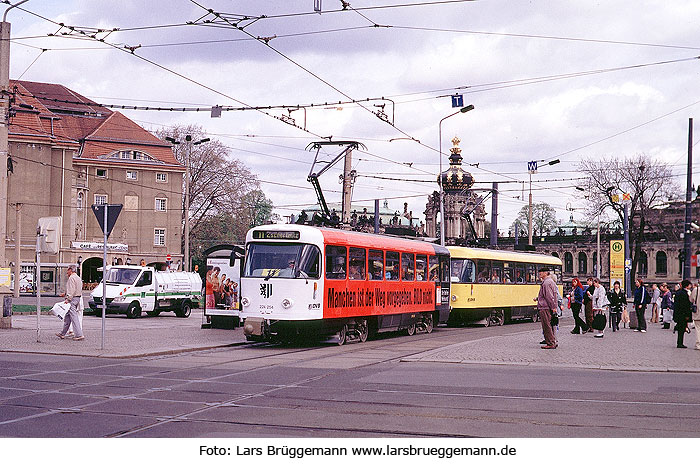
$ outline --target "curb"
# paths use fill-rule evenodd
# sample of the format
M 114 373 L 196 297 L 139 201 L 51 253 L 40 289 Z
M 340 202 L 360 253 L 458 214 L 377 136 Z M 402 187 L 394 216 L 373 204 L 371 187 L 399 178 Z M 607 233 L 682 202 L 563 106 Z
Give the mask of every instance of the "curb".
M 237 342 L 228 344 L 207 346 L 203 347 L 190 347 L 186 348 L 152 352 L 137 354 L 119 355 L 97 354 L 54 353 L 51 353 L 27 350 L 5 349 L 0 349 L 0 353 L 17 353 L 56 356 L 69 356 L 91 358 L 116 359 L 131 359 L 145 357 L 168 355 L 173 355 L 183 353 L 201 351 L 221 348 L 241 346 L 247 344 L 247 342 Z

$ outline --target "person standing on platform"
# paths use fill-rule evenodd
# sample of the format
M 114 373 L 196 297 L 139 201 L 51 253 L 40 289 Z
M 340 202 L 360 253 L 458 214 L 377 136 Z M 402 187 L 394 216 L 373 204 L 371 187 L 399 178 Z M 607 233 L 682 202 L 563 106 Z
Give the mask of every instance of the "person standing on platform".
M 650 321 L 652 323 L 659 323 L 659 314 L 661 295 L 660 290 L 655 282 L 652 285 L 652 315 Z
M 621 289 L 619 281 L 614 281 L 613 288 L 608 294 L 608 300 L 610 304 L 610 311 L 611 325 L 614 332 L 619 330 L 619 325 L 621 314 L 627 303 L 626 297 L 624 291 Z
M 572 283 L 572 290 L 570 294 L 571 302 L 571 309 L 575 322 L 575 326 L 571 333 L 576 334 L 584 333 L 588 331 L 588 325 L 581 319 L 580 314 L 582 308 L 584 295 L 584 290 L 582 285 L 578 278 L 573 278 Z
M 677 341 L 677 348 L 688 348 L 684 345 L 683 340 L 687 326 L 692 317 L 692 313 L 690 295 L 692 285 L 689 280 L 683 280 L 681 284 L 681 289 L 676 294 L 674 301 L 674 310 L 673 319 L 676 324 L 674 331 L 678 332 Z
M 72 322 L 74 333 L 73 340 L 77 341 L 84 340 L 84 337 L 78 312 L 82 295 L 82 281 L 77 274 L 75 265 L 70 265 L 67 270 L 68 279 L 66 285 L 65 302 L 70 304 L 70 307 L 64 318 L 63 327 L 62 331 L 56 334 L 61 339 L 65 339 Z
M 594 284 L 594 291 L 592 300 L 592 304 L 594 315 L 594 322 L 601 317 L 597 315 L 602 315 L 602 328 L 598 327 L 594 324 L 594 337 L 601 338 L 604 336 L 605 324 L 605 307 L 609 307 L 606 290 L 605 289 L 598 278 L 595 278 L 593 282 Z
M 694 325 L 695 329 L 696 339 L 695 349 L 700 350 L 700 288 L 700 281 L 698 281 L 691 294 L 691 300 L 692 318 Z
M 593 314 L 593 304 L 592 299 L 595 288 L 593 284 L 593 278 L 589 277 L 587 280 L 587 286 L 584 290 L 584 295 L 583 302 L 585 310 L 585 315 L 586 323 L 588 327 L 588 332 L 592 332 Z
M 557 313 L 558 290 L 556 284 L 550 275 L 551 270 L 547 267 L 539 269 L 539 278 L 542 283 L 539 292 L 538 297 L 534 299 L 537 303 L 537 307 L 546 344 L 541 349 L 557 349 L 557 343 L 551 323 L 553 315 Z
M 648 305 L 651 301 L 651 296 L 643 283 L 642 279 L 638 278 L 634 281 L 637 287 L 634 294 L 634 306 L 636 313 L 638 325 L 635 331 L 639 332 L 646 333 L 646 327 L 645 312 Z

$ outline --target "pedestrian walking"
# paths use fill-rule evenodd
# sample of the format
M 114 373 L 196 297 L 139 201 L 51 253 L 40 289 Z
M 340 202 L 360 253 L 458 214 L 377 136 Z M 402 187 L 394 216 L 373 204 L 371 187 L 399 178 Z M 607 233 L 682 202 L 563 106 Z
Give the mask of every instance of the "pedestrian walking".
M 695 349 L 700 351 L 700 311 L 698 310 L 700 307 L 700 280 L 693 290 L 691 294 L 691 302 L 692 318 L 695 329 L 696 339 Z
M 552 317 L 557 314 L 558 298 L 558 290 L 556 284 L 550 275 L 551 270 L 546 267 L 539 269 L 539 276 L 541 285 L 538 297 L 534 299 L 537 303 L 537 307 L 542 327 L 542 331 L 544 335 L 545 345 L 540 348 L 544 349 L 557 349 L 557 343 L 552 326 Z
M 606 324 L 605 317 L 605 311 L 609 304 L 606 292 L 599 279 L 595 278 L 593 281 L 594 291 L 592 297 L 592 304 L 594 316 L 593 329 L 594 327 L 594 337 L 601 338 L 603 337 Z
M 593 315 L 592 297 L 595 289 L 593 285 L 593 278 L 589 277 L 587 280 L 587 286 L 584 290 L 584 297 L 583 301 L 584 305 L 586 323 L 588 327 L 588 332 L 592 331 Z
M 610 314 L 612 330 L 615 332 L 619 330 L 619 324 L 622 312 L 627 304 L 625 293 L 622 289 L 619 281 L 615 281 L 613 285 L 613 289 L 609 291 L 607 298 L 610 304 Z
M 659 313 L 661 296 L 660 291 L 657 284 L 653 282 L 652 287 L 652 315 L 650 321 L 652 323 L 659 323 Z
M 674 301 L 674 312 L 673 319 L 676 324 L 674 330 L 678 333 L 677 338 L 677 348 L 687 348 L 683 341 L 687 326 L 692 317 L 690 297 L 692 283 L 688 280 L 683 280 L 681 283 L 681 289 L 676 294 Z
M 571 308 L 576 327 L 570 332 L 573 334 L 578 334 L 587 332 L 589 328 L 585 321 L 582 320 L 580 314 L 583 305 L 584 291 L 583 286 L 578 278 L 572 278 L 572 289 L 570 294 Z
M 77 274 L 75 265 L 70 265 L 67 270 L 68 279 L 66 285 L 65 302 L 70 304 L 70 307 L 64 318 L 62 331 L 56 334 L 60 339 L 65 339 L 72 322 L 74 334 L 73 340 L 78 341 L 83 340 L 84 337 L 78 312 L 82 295 L 82 281 Z
M 637 319 L 637 327 L 634 331 L 645 333 L 647 328 L 646 324 L 645 315 L 646 308 L 651 301 L 651 295 L 643 284 L 643 280 L 638 277 L 635 281 L 637 288 L 634 294 L 634 303 Z
M 661 303 L 660 305 L 662 317 L 663 329 L 669 329 L 671 321 L 673 321 L 673 310 L 674 306 L 673 297 L 671 292 L 666 283 L 662 283 L 660 286 L 661 296 Z

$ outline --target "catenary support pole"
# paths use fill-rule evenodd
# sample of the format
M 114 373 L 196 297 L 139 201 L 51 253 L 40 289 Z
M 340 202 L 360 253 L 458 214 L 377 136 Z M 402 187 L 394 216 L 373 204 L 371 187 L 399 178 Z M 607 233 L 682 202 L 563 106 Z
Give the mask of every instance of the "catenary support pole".
M 498 243 L 498 183 L 493 181 L 492 186 L 492 200 L 491 223 L 491 230 L 490 245 L 495 247 Z
M 380 221 L 379 199 L 375 199 L 374 204 L 374 233 L 377 234 L 379 233 L 379 219 Z
M 687 183 L 685 207 L 684 242 L 684 249 L 683 274 L 682 272 L 683 279 L 690 279 L 691 275 L 692 234 L 691 224 L 692 220 L 692 195 L 693 191 L 692 176 L 692 159 L 693 137 L 693 119 L 690 117 L 688 132 L 688 150 L 687 173 Z
M 624 235 L 624 243 L 625 265 L 625 290 L 627 298 L 630 298 L 632 294 L 631 283 L 631 268 L 627 266 L 630 262 L 630 255 L 629 232 L 629 204 L 625 202 L 624 207 L 624 215 L 623 219 Z
M 14 276 L 15 274 L 14 283 L 14 297 L 19 299 L 20 291 L 21 256 L 21 239 L 22 231 L 21 216 L 22 204 L 18 202 L 15 206 L 16 210 L 16 218 L 15 243 L 15 255 Z
M 41 232 L 40 228 L 37 228 L 36 237 L 36 271 L 34 283 L 36 287 L 36 305 L 37 327 L 37 342 L 40 342 L 41 323 L 40 319 L 41 299 Z

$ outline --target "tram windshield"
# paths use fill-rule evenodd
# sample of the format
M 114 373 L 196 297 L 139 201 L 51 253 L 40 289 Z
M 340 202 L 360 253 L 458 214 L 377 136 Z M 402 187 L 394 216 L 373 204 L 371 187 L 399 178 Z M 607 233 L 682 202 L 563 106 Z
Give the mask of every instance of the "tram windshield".
M 317 279 L 320 275 L 320 252 L 317 246 L 309 244 L 288 244 L 250 243 L 247 248 L 244 277 L 285 278 L 300 278 L 304 279 L 311 278 Z
M 461 283 L 472 283 L 476 282 L 476 267 L 473 261 L 469 259 L 455 259 L 454 257 L 451 261 L 451 281 Z

